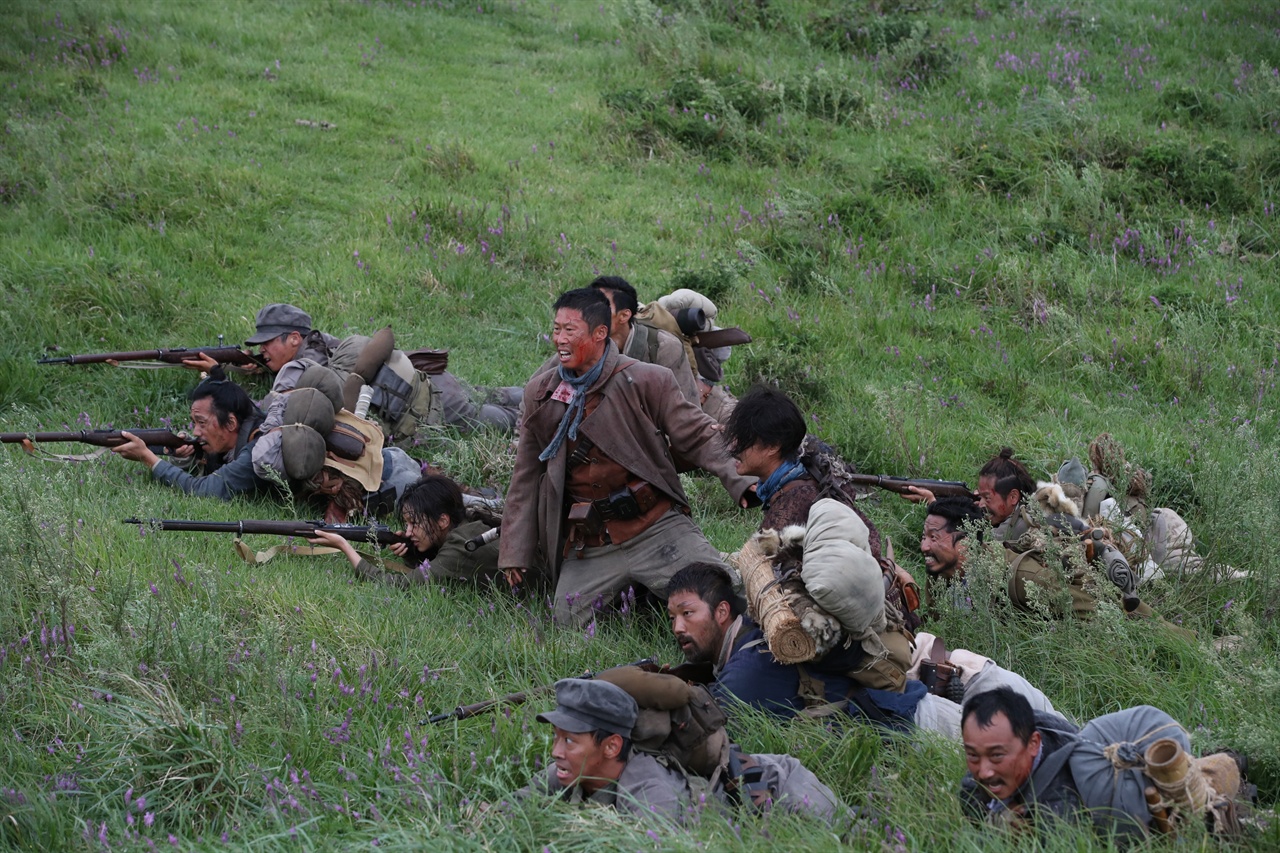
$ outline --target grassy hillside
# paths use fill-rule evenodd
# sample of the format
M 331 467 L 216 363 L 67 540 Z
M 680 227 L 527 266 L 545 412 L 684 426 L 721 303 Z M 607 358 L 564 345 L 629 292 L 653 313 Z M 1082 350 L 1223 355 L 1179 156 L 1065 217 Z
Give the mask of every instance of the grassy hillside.
M 968 479 L 1004 443 L 1044 476 L 1106 429 L 1153 475 L 1156 500 L 1186 515 L 1212 565 L 1249 568 L 1250 580 L 1172 579 L 1145 593 L 1157 611 L 1199 632 L 1197 646 L 1112 616 L 1088 624 L 1048 625 L 995 610 L 939 615 L 937 632 L 1020 671 L 1078 718 L 1145 701 L 1174 713 L 1201 744 L 1248 750 L 1266 804 L 1280 797 L 1280 671 L 1277 399 L 1280 215 L 1280 11 L 1267 2 L 871 3 L 814 0 L 243 2 L 10 0 L 0 13 L 0 429 L 183 424 L 191 373 L 35 366 L 38 355 L 242 341 L 262 303 L 294 301 L 339 336 L 392 324 L 402 345 L 449 347 L 451 370 L 478 384 L 520 384 L 545 356 L 551 299 L 605 271 L 627 276 L 647 299 L 681 286 L 700 288 L 755 339 L 727 364 L 732 388 L 774 381 L 806 405 L 816 430 L 866 471 Z M 545 603 L 443 588 L 406 596 L 354 583 L 340 562 L 297 557 L 250 569 L 218 538 L 138 532 L 120 517 L 289 517 L 293 506 L 200 503 L 151 484 L 140 468 L 111 458 L 76 466 L 32 461 L 6 445 L 0 470 L 0 806 L 5 844 L 48 849 L 148 846 L 408 847 L 513 848 L 834 848 L 838 842 L 797 821 L 707 818 L 685 834 L 542 806 L 478 807 L 506 799 L 550 751 L 533 706 L 454 726 L 418 728 L 417 719 L 433 711 L 643 656 L 677 657 L 663 619 L 634 613 L 584 633 L 553 628 Z M 794 750 L 869 817 L 851 832 L 855 847 L 1017 850 L 1019 846 L 966 825 L 951 794 L 964 764 L 954 745 L 915 740 L 883 746 L 873 732 L 749 721 L 736 733 L 750 750 Z M 465 480 L 506 485 L 504 439 L 429 435 L 415 451 Z M 690 480 L 699 519 L 717 547 L 733 549 L 756 522 L 705 480 Z M 889 496 L 869 509 L 913 570 L 922 512 Z M 1064 832 L 1050 846 L 1086 850 L 1096 842 Z

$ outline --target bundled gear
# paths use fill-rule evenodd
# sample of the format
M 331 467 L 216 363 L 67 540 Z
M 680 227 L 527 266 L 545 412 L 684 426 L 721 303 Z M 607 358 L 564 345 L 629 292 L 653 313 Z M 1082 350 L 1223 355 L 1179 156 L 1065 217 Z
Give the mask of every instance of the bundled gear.
M 807 527 L 791 526 L 780 533 L 767 530 L 754 536 L 733 559 L 744 581 L 750 613 L 759 625 L 776 660 L 785 664 L 807 663 L 816 670 L 841 674 L 865 687 L 902 691 L 911 654 L 911 637 L 898 620 L 891 624 L 885 598 L 884 576 L 879 563 L 870 552 L 868 527 L 853 509 L 834 499 L 821 499 L 810 509 Z
M 704 794 L 708 800 L 719 798 L 733 805 L 749 805 L 758 810 L 767 810 L 776 801 L 799 803 L 827 797 L 834 804 L 834 796 L 794 759 L 786 756 L 747 754 L 730 741 L 725 726 L 728 718 L 704 685 L 688 682 L 672 674 L 651 671 L 638 666 L 617 667 L 596 674 L 596 680 L 607 681 L 628 693 L 640 707 L 631 734 L 633 750 L 655 757 L 662 765 L 683 775 L 695 802 Z
M 1122 606 L 1126 612 L 1133 612 L 1140 604 L 1137 592 L 1138 579 L 1124 555 L 1115 545 L 1107 529 L 1092 526 L 1072 512 L 1073 505 L 1062 497 L 1061 488 L 1055 484 L 1044 484 L 1036 492 L 1035 499 L 1043 511 L 1042 525 L 1032 520 L 1024 510 L 1011 519 L 1004 541 L 1006 549 L 1016 554 L 1044 554 L 1048 547 L 1047 536 L 1056 538 L 1062 546 L 1061 555 L 1063 567 L 1073 584 L 1079 581 L 1082 567 L 1075 562 L 1075 554 L 1082 555 L 1085 563 L 1094 566 L 1121 594 Z M 1069 546 L 1076 541 L 1081 548 L 1077 551 Z
M 1103 432 L 1089 445 L 1090 472 L 1076 459 L 1066 460 L 1053 477 L 1053 482 L 1041 487 L 1061 487 L 1062 510 L 1096 524 L 1105 524 L 1112 532 L 1117 544 L 1137 573 L 1139 582 L 1157 579 L 1167 574 L 1195 573 L 1203 569 L 1206 561 L 1196 552 L 1194 538 L 1185 520 L 1173 509 L 1166 507 L 1149 508 L 1148 502 L 1151 480 L 1149 472 L 1125 462 L 1123 450 L 1111 435 Z M 1247 572 L 1227 568 L 1223 575 L 1235 578 L 1247 576 Z M 1116 483 L 1126 483 L 1125 494 L 1117 494 Z
M 342 341 L 330 359 L 329 365 L 343 380 L 344 407 L 354 411 L 363 385 L 370 388 L 370 409 L 384 425 L 388 436 L 393 442 L 413 438 L 422 426 L 443 423 L 443 405 L 439 390 L 435 390 L 428 374 L 415 368 L 410 356 L 395 347 L 394 333 L 388 325 L 371 337 L 353 335 Z
M 1237 830 L 1233 801 L 1240 792 L 1241 780 L 1237 769 L 1233 775 L 1217 758 L 1195 759 L 1190 756 L 1190 741 L 1184 728 L 1167 713 L 1151 706 L 1138 706 L 1095 718 L 1081 729 L 1075 743 L 1051 755 L 1045 762 L 1068 763 L 1084 808 L 1102 830 L 1117 828 L 1121 834 L 1139 836 L 1153 828 L 1166 832 L 1176 831 L 1177 824 L 1191 816 L 1205 818 L 1214 832 L 1233 832 Z M 1154 803 L 1148 798 L 1148 788 L 1154 788 L 1160 796 Z
M 855 484 L 849 476 L 857 473 L 856 468 L 840 456 L 832 446 L 809 434 L 801 445 L 799 461 L 818 486 L 820 496 L 837 501 L 852 509 L 865 524 L 865 519 L 854 504 L 873 493 L 873 489 Z M 924 622 L 920 612 L 921 598 L 920 588 L 910 573 L 895 561 L 891 542 L 881 542 L 878 531 L 870 530 L 867 545 L 871 554 L 878 561 L 883 577 L 888 619 L 892 622 L 899 622 L 910 632 L 916 632 Z

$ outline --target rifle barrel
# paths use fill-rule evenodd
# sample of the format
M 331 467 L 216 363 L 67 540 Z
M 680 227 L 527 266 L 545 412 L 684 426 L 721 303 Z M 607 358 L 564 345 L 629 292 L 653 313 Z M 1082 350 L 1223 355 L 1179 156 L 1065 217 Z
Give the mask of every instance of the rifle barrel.
M 366 526 L 328 523 L 321 521 L 246 520 L 226 522 L 195 520 L 126 518 L 121 523 L 145 525 L 161 531 L 173 531 L 248 534 L 260 534 L 309 538 L 321 530 L 334 533 L 350 541 L 376 541 L 380 546 L 401 543 L 410 544 L 409 538 L 381 525 Z
M 856 484 L 877 487 L 900 494 L 906 493 L 910 486 L 931 491 L 936 496 L 960 496 L 973 497 L 973 492 L 964 482 L 927 479 L 915 479 L 883 475 L 861 474 L 851 474 L 849 479 Z
M 525 703 L 529 698 L 551 692 L 555 685 L 545 684 L 526 691 L 512 693 L 468 705 L 457 706 L 453 710 L 432 715 L 419 721 L 419 725 L 435 724 L 452 720 L 467 719 L 503 705 L 517 705 Z M 660 669 L 654 658 L 647 658 L 636 661 L 607 668 L 598 672 L 603 672 L 630 667 L 638 667 L 650 672 L 656 672 Z M 576 678 L 591 679 L 597 677 L 597 672 L 588 671 Z
M 245 366 L 250 365 L 262 365 L 258 358 L 236 346 L 215 346 L 213 347 L 184 347 L 103 353 L 80 354 L 58 357 L 47 357 L 37 360 L 37 364 L 97 364 L 112 361 L 136 361 L 151 360 L 171 364 L 180 364 L 183 360 L 196 357 L 202 353 L 220 363 Z
M 126 442 L 121 430 L 82 430 L 78 431 L 20 433 L 0 433 L 0 443 L 17 443 L 28 441 L 35 443 L 54 442 L 78 442 L 101 447 L 116 447 Z M 168 429 L 138 429 L 126 431 L 140 439 L 147 445 L 174 448 L 195 444 L 197 440 L 177 435 Z

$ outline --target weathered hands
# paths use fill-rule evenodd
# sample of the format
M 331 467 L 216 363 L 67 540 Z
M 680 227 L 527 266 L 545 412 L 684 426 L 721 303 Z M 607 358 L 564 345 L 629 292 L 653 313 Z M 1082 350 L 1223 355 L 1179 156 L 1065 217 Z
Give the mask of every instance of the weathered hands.
M 930 490 L 914 486 L 909 486 L 907 492 L 900 493 L 901 497 L 913 503 L 921 503 L 932 504 L 936 499 L 934 493 Z
M 146 464 L 149 468 L 154 467 L 159 461 L 159 457 L 147 447 L 141 439 L 126 431 L 122 431 L 121 435 L 129 440 L 111 449 L 114 453 L 128 460 Z
M 181 365 L 188 369 L 197 370 L 206 373 L 212 370 L 218 366 L 218 362 L 211 357 L 202 352 L 195 356 L 188 358 L 182 360 Z

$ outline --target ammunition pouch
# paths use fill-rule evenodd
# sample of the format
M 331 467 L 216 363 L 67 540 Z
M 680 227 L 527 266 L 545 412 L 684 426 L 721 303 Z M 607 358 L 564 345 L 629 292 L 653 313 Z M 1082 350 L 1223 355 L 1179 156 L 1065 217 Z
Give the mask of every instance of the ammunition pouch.
M 925 661 L 920 663 L 919 672 L 919 679 L 926 687 L 931 694 L 962 704 L 964 697 L 964 685 L 961 677 L 963 670 L 958 666 L 948 661 L 935 662 L 931 661 Z
M 636 481 L 612 493 L 607 497 L 593 502 L 601 518 L 607 521 L 615 520 L 628 521 L 638 518 L 654 507 L 660 499 L 660 493 L 646 482 Z
M 579 502 L 571 505 L 567 517 L 567 521 L 570 526 L 582 528 L 589 534 L 596 534 L 602 529 L 604 520 L 601 516 L 594 502 Z
M 393 424 L 400 420 L 411 405 L 413 392 L 412 386 L 384 364 L 379 368 L 372 384 L 374 390 L 371 405 L 380 412 L 386 421 Z
M 563 555 L 567 556 L 571 550 L 580 552 L 586 547 L 598 547 L 607 543 L 608 539 L 603 520 L 594 502 L 577 502 L 570 505 L 566 518 L 567 536 L 564 543 Z

